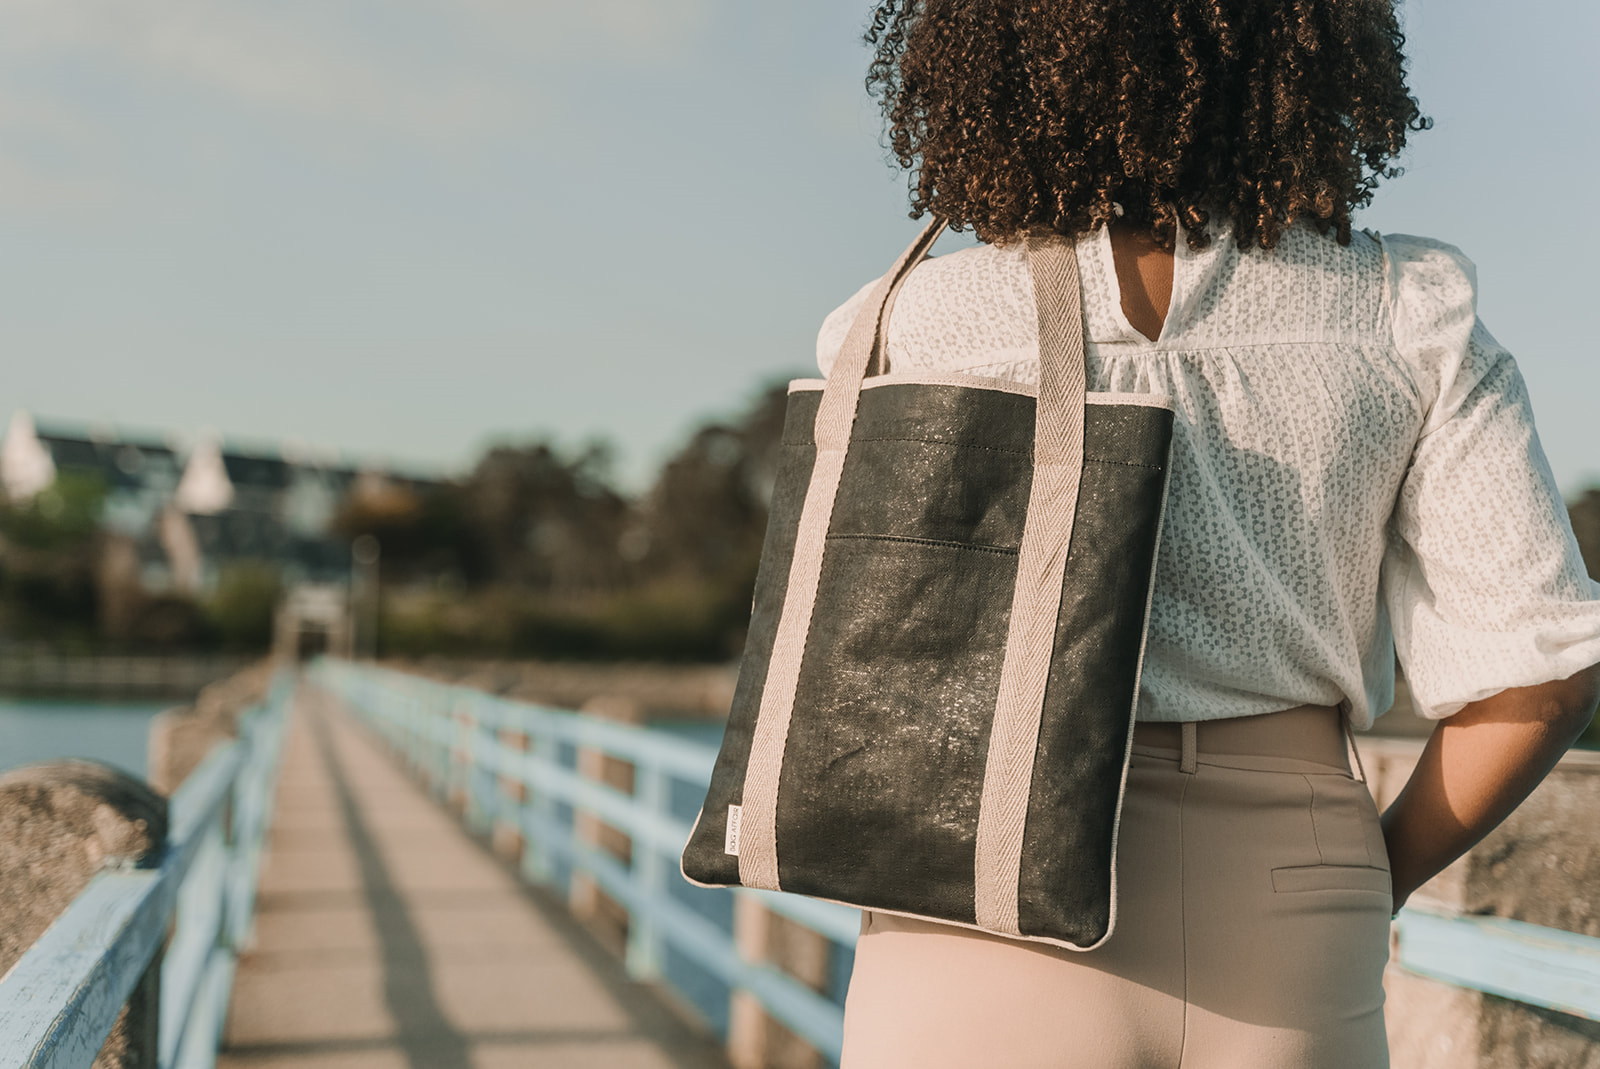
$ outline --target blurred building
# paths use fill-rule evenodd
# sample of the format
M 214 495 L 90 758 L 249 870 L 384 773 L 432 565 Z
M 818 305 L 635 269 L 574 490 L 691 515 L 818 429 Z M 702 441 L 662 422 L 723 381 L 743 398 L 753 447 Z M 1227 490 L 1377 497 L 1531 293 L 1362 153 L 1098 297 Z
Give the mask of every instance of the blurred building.
M 16 412 L 0 445 L 0 485 L 9 501 L 31 501 L 67 473 L 93 478 L 103 487 L 102 528 L 129 543 L 137 555 L 140 584 L 150 593 L 204 594 L 214 589 L 220 575 L 231 566 L 247 562 L 274 565 L 284 585 L 345 583 L 351 571 L 349 540 L 338 532 L 336 520 L 353 497 L 397 490 L 421 493 L 434 482 L 369 465 L 354 465 L 285 445 L 243 447 L 227 443 L 218 436 L 134 435 L 117 431 L 37 423 L 29 413 Z

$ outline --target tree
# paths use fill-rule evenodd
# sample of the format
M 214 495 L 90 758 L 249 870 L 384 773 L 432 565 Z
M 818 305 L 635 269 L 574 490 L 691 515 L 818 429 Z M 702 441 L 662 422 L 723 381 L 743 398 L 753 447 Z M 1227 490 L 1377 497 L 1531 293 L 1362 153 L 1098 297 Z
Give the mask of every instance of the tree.
M 687 577 L 715 583 L 731 582 L 740 588 L 753 584 L 778 464 L 787 392 L 784 383 L 767 386 L 745 413 L 733 423 L 711 423 L 696 430 L 686 445 L 666 462 L 639 511 L 646 538 L 640 565 L 652 576 Z
M 1590 577 L 1600 577 L 1600 488 L 1590 487 L 1583 492 L 1578 499 L 1569 506 L 1569 517 Z
M 278 568 L 269 561 L 242 561 L 227 567 L 220 575 L 215 589 L 206 601 L 206 615 L 224 647 L 233 650 L 249 652 L 267 651 L 272 642 L 275 613 L 282 593 L 282 586 Z
M 450 482 L 430 484 L 420 488 L 393 481 L 375 481 L 367 485 L 358 484 L 346 498 L 332 524 L 333 532 L 350 541 L 367 534 L 379 540 L 386 583 L 465 578 L 473 566 L 474 542 L 464 512 L 462 486 Z
M 593 441 L 572 456 L 543 440 L 522 446 L 501 445 L 490 449 L 461 487 L 462 513 L 475 548 L 471 578 L 479 582 L 496 581 L 531 590 L 569 594 L 617 589 L 628 581 L 628 569 L 617 547 L 629 513 L 629 502 L 611 486 L 612 447 L 604 441 Z
M 101 536 L 99 522 L 107 487 L 98 475 L 76 472 L 61 472 L 52 485 L 26 501 L 8 501 L 0 505 L 0 595 L 7 632 L 17 636 L 88 641 L 94 632 L 98 602 L 96 572 Z

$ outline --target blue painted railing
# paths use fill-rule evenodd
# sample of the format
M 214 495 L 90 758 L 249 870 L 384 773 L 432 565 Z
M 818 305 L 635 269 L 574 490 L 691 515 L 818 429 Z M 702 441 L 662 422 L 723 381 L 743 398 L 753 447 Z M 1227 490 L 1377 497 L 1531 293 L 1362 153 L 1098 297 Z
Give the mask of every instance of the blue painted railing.
M 543 708 L 405 674 L 339 662 L 320 662 L 312 678 L 341 696 L 444 796 L 464 796 L 466 821 L 480 835 L 499 823 L 519 829 L 527 845 L 522 866 L 529 879 L 564 890 L 573 873 L 585 873 L 629 911 L 627 966 L 635 977 L 659 978 L 664 951 L 687 956 L 735 990 L 753 995 L 765 1010 L 834 1061 L 839 1057 L 842 1017 L 840 1001 L 811 989 L 770 965 L 740 959 L 725 912 L 717 919 L 693 905 L 700 896 L 728 893 L 693 887 L 681 879 L 676 861 L 690 830 L 694 808 L 674 813 L 669 797 L 703 797 L 717 748 L 653 729 L 612 723 L 570 712 Z M 1600 1020 L 1600 939 L 1501 918 L 1447 915 L 1418 904 L 1401 909 L 1397 924 L 1399 965 L 1420 975 L 1593 1020 Z M 801 897 L 738 889 L 767 909 L 819 933 L 847 952 L 854 948 L 860 914 L 851 909 Z M 632 795 L 578 774 L 571 757 L 576 748 L 591 749 L 634 766 Z M 575 836 L 573 813 L 586 813 L 627 834 L 632 840 L 631 865 Z M 527 737 L 526 751 L 504 742 L 505 731 Z M 497 784 L 523 784 L 524 798 L 516 801 Z
M 1600 1022 L 1600 938 L 1501 917 L 1445 914 L 1408 906 L 1398 916 L 1398 963 L 1410 971 L 1439 981 Z
M 89 1069 L 120 1012 L 173 926 L 161 963 L 157 1062 L 159 1069 L 208 1069 L 213 1066 L 227 1009 L 237 950 L 250 936 L 260 856 L 273 797 L 276 769 L 293 677 L 287 673 L 275 678 L 266 701 L 241 717 L 239 738 L 215 747 L 169 799 L 167 842 L 153 867 L 113 866 L 99 873 L 0 981 L 0 1069 Z

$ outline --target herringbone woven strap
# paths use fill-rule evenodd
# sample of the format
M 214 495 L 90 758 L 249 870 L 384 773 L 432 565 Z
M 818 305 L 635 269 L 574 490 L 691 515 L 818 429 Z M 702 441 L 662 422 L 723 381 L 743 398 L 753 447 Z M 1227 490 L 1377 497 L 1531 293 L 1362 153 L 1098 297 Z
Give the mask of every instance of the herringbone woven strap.
M 1083 465 L 1086 372 L 1079 279 L 1075 243 L 1058 235 L 1029 237 L 1027 251 L 1034 282 L 1041 362 L 1035 420 L 1034 462 L 1027 514 L 1019 551 L 1016 580 L 980 804 L 975 855 L 975 913 L 978 926 L 1002 934 L 1019 935 L 1019 895 L 1023 842 L 1035 757 Z

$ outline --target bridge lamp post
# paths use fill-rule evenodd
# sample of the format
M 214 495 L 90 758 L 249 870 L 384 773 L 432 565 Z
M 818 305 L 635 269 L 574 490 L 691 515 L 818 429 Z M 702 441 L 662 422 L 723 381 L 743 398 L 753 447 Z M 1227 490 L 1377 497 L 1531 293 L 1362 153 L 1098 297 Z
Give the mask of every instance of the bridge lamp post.
M 356 649 L 357 655 L 372 660 L 376 659 L 378 648 L 379 605 L 378 590 L 379 578 L 380 542 L 375 536 L 369 533 L 357 536 L 352 543 L 352 558 L 356 568 L 359 612 L 358 635 L 362 638 Z

